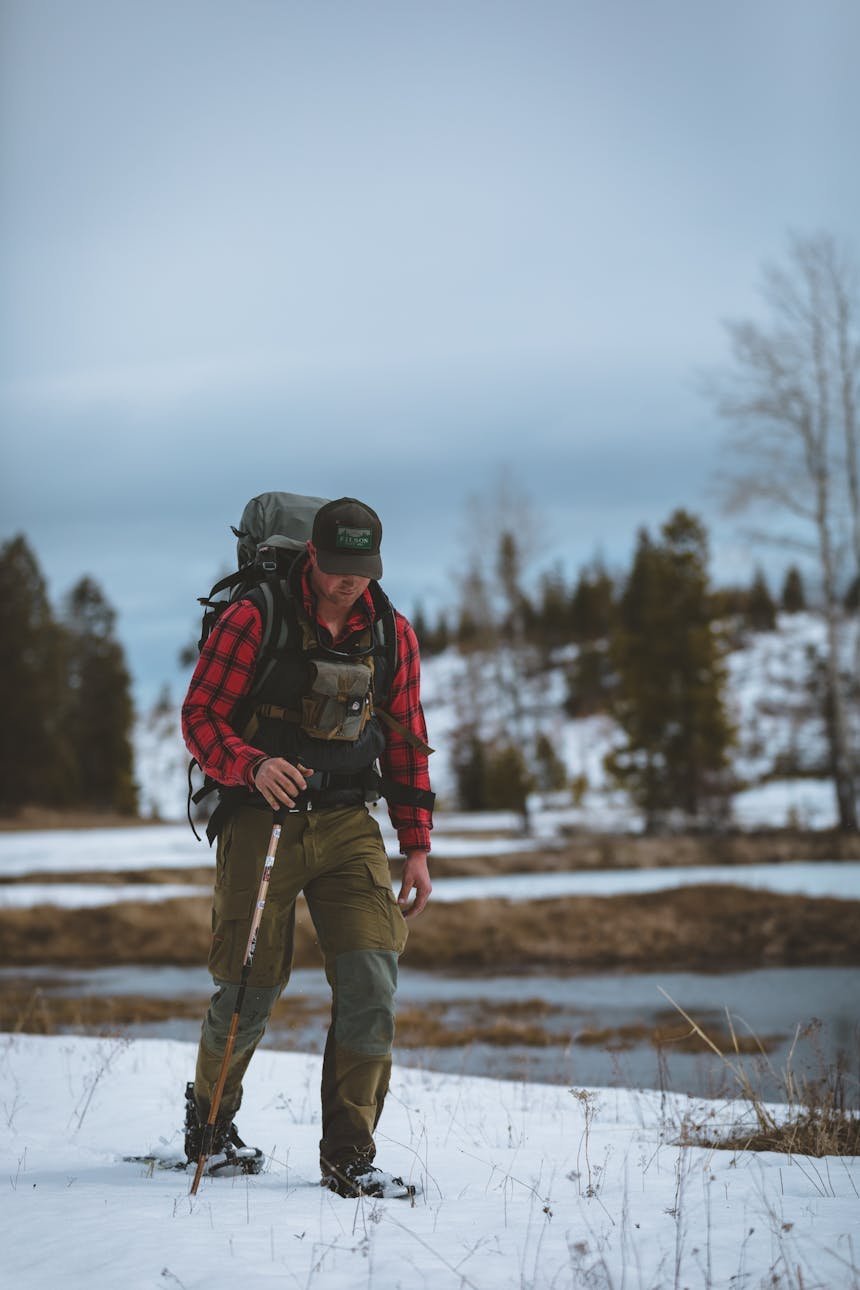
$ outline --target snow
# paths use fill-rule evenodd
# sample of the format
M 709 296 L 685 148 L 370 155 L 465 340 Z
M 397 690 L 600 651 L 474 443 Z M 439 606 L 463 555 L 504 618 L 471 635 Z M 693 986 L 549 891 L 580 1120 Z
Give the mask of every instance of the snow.
M 735 866 L 695 866 L 664 869 L 626 869 L 567 873 L 509 874 L 487 877 L 438 878 L 433 883 L 433 900 L 445 902 L 501 897 L 516 901 L 544 899 L 561 896 L 608 896 L 645 893 L 689 886 L 723 884 L 781 893 L 854 900 L 860 899 L 860 862 L 797 862 Z
M 109 829 L 50 830 L 0 833 L 0 878 L 11 878 L 31 873 L 110 872 L 114 873 L 155 869 L 179 869 L 211 864 L 214 872 L 214 856 L 205 845 L 196 842 L 188 826 L 171 825 Z
M 781 779 L 758 785 L 735 795 L 732 806 L 734 820 L 742 829 L 767 828 L 776 825 L 811 830 L 833 829 L 838 824 L 834 789 L 831 781 L 811 779 L 791 780 Z
M 0 909 L 19 909 L 47 905 L 63 908 L 92 908 L 130 901 L 146 903 L 158 903 L 168 900 L 209 895 L 210 886 L 183 884 L 118 885 L 87 883 L 20 883 L 0 886 Z
M 256 1178 L 204 1179 L 197 1197 L 188 1196 L 191 1176 L 123 1162 L 123 1155 L 179 1152 L 183 1086 L 193 1068 L 194 1046 L 170 1041 L 0 1036 L 0 1102 L 6 1127 L 0 1152 L 5 1195 L 0 1224 L 5 1280 L 19 1290 L 61 1285 L 67 1290 L 233 1290 L 237 1286 L 341 1290 L 354 1287 L 513 1290 L 548 1288 L 798 1285 L 856 1287 L 860 1162 L 712 1151 L 673 1145 L 679 1116 L 707 1116 L 724 1123 L 731 1107 L 648 1092 L 579 1089 L 488 1080 L 397 1068 L 377 1138 L 380 1164 L 420 1185 L 417 1202 L 342 1200 L 317 1186 L 319 1058 L 260 1050 L 249 1071 L 239 1129 L 267 1152 L 267 1170 Z

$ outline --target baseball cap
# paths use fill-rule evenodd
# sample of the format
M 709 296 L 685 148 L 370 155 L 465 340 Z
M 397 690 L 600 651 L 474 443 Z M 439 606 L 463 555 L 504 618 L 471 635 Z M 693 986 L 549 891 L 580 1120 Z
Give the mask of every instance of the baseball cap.
M 328 502 L 317 511 L 313 522 L 312 540 L 316 549 L 319 568 L 326 574 L 352 574 L 378 580 L 382 575 L 382 562 L 379 554 L 382 534 L 381 521 L 374 510 L 356 499 L 347 497 Z

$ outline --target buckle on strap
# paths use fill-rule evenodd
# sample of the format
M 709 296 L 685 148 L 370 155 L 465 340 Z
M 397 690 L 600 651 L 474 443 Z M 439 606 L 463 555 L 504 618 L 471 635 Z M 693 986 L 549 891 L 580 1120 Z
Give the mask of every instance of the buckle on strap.
M 300 795 L 293 806 L 289 808 L 285 808 L 286 813 L 293 814 L 311 812 L 314 808 L 313 799 L 307 795 L 304 798 Z

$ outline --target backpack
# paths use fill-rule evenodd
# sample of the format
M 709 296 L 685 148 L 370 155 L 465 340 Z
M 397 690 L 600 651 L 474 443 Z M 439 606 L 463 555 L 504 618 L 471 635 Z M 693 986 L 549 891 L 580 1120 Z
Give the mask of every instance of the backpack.
M 237 570 L 216 582 L 207 596 L 197 598 L 204 609 L 197 651 L 201 651 L 218 619 L 228 606 L 262 585 L 276 583 L 287 576 L 296 556 L 303 552 L 312 534 L 314 516 L 328 499 L 280 492 L 268 492 L 251 499 L 244 508 L 239 527 L 231 526 L 231 530 L 237 539 Z M 264 646 L 268 646 L 265 629 L 264 621 Z
M 267 680 L 283 651 L 291 646 L 289 617 L 285 613 L 285 597 L 282 583 L 289 575 L 296 558 L 302 555 L 312 534 L 314 516 L 328 499 L 281 492 L 268 492 L 251 499 L 244 508 L 239 526 L 231 528 L 237 540 L 237 569 L 215 583 L 207 596 L 197 598 L 203 609 L 198 649 L 202 650 L 218 619 L 231 604 L 250 595 L 261 612 L 263 630 L 259 658 L 253 684 L 244 702 L 251 701 Z M 389 677 L 393 677 L 397 662 L 397 635 L 393 608 L 377 583 L 370 583 L 377 616 L 373 628 L 375 649 L 387 656 Z M 197 761 L 192 758 L 188 770 L 188 817 L 192 830 L 197 835 L 191 816 L 191 802 L 198 803 L 220 786 L 206 776 L 203 786 L 194 793 L 191 776 Z M 378 706 L 377 714 L 417 746 L 420 742 Z M 401 792 L 420 795 L 420 790 L 405 789 Z

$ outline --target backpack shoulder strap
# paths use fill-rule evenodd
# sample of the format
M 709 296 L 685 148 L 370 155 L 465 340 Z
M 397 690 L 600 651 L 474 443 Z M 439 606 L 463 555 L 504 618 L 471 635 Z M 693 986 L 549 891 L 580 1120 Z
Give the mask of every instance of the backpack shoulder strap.
M 398 660 L 398 642 L 394 608 L 389 599 L 378 583 L 374 581 L 369 585 L 374 611 L 373 631 L 374 643 L 374 652 L 384 657 L 389 666 L 389 685 L 396 671 Z M 387 694 L 383 700 L 387 700 Z
M 434 751 L 427 743 L 392 716 L 385 708 L 390 696 L 390 687 L 398 664 L 398 639 L 394 607 L 379 585 L 374 582 L 371 587 L 375 613 L 374 626 L 374 636 L 378 650 L 385 658 L 388 665 L 388 680 L 389 692 L 379 696 L 379 703 L 374 705 L 374 711 L 387 727 L 395 731 L 411 746 L 428 757 Z
M 381 718 L 384 724 L 397 733 L 411 746 L 426 756 L 430 755 L 435 751 L 427 743 L 392 716 L 383 708 L 375 706 L 374 713 Z
M 300 638 L 295 605 L 286 580 L 273 577 L 264 580 L 245 597 L 259 610 L 262 622 L 262 636 L 257 666 L 250 694 L 256 693 L 265 683 L 280 657 L 293 641 Z

